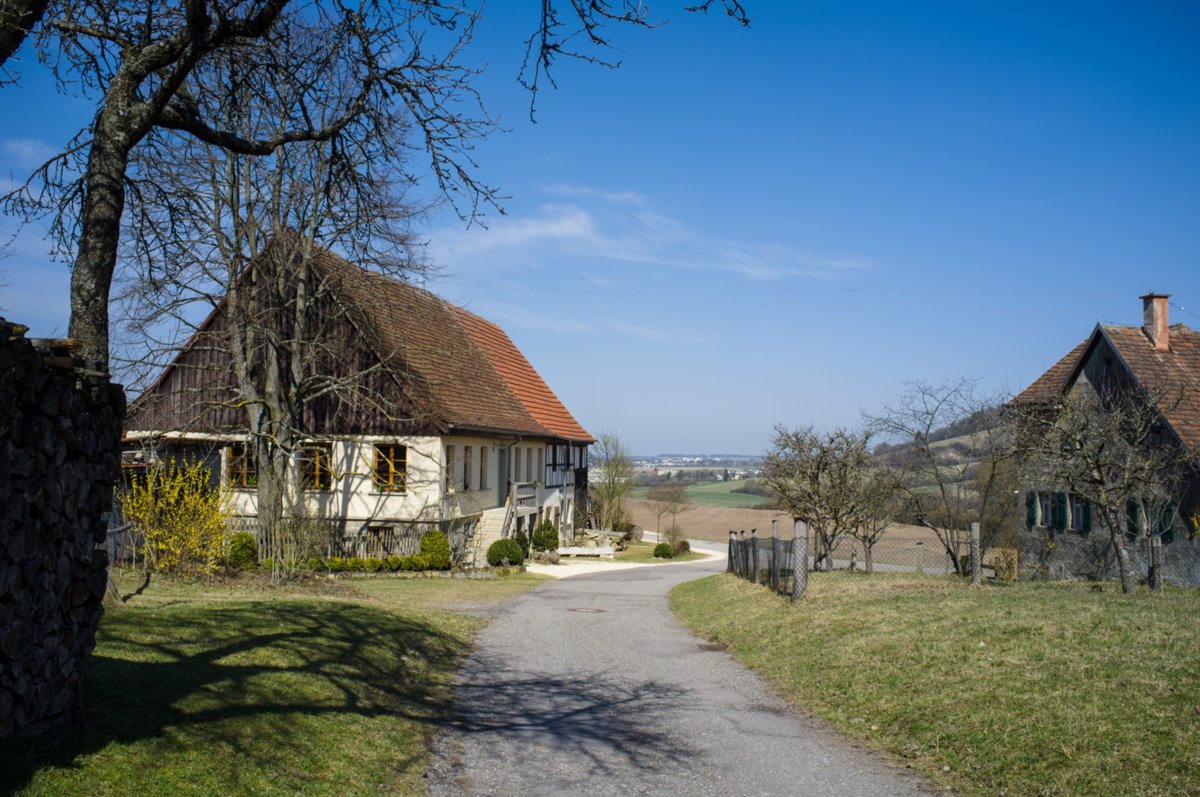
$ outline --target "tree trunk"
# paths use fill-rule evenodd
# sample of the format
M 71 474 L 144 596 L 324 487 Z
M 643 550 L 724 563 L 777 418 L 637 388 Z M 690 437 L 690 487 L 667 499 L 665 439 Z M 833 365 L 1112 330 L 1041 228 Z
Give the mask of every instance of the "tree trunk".
M 1116 553 L 1122 589 L 1125 594 L 1134 594 L 1136 590 L 1136 581 L 1134 577 L 1133 567 L 1124 536 L 1119 529 L 1111 534 Z
M 873 543 L 864 543 L 865 567 L 867 573 L 874 573 L 873 556 Z
M 118 251 L 121 217 L 125 202 L 124 178 L 128 160 L 129 149 L 118 136 L 106 131 L 109 124 L 102 116 L 95 127 L 95 137 L 88 159 L 78 250 L 71 277 L 71 315 L 69 335 L 80 342 L 83 357 L 99 360 L 103 370 L 107 370 L 109 334 L 109 294 Z

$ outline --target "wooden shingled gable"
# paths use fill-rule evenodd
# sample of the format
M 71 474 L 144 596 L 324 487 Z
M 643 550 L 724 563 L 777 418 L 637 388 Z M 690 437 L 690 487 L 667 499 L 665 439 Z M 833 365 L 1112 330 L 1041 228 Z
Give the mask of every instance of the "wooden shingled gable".
M 592 441 L 500 328 L 422 289 L 361 268 L 332 253 L 322 252 L 313 261 L 314 271 L 336 278 L 335 311 L 344 319 L 346 357 L 334 357 L 327 365 L 335 376 L 342 365 L 362 370 L 364 355 L 374 358 L 371 391 L 387 400 L 330 413 L 315 407 L 310 430 L 317 435 L 443 433 L 452 427 L 587 442 Z M 190 341 L 154 384 L 131 406 L 126 431 L 194 431 L 235 433 L 246 424 L 244 413 L 233 408 L 228 353 L 213 352 L 213 346 L 196 345 L 202 334 Z M 223 302 L 201 330 L 218 332 Z

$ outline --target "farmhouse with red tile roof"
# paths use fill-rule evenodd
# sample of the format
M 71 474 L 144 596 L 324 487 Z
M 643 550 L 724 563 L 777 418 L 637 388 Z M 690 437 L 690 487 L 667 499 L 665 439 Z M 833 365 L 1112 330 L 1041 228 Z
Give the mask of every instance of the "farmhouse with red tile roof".
M 1143 326 L 1097 324 L 1092 333 L 1009 403 L 1020 409 L 1050 404 L 1078 387 L 1118 383 L 1140 388 L 1148 394 L 1163 396 L 1167 403 L 1159 408 L 1164 426 L 1194 461 L 1200 456 L 1200 333 L 1182 324 L 1169 325 L 1169 295 L 1151 293 L 1143 296 Z M 1058 532 L 1048 566 L 1059 575 L 1093 577 L 1096 562 L 1104 560 L 1101 552 L 1089 551 L 1087 507 L 1068 496 L 1030 493 L 1026 525 L 1031 531 Z M 1171 518 L 1157 521 L 1154 532 L 1163 542 L 1166 580 L 1200 586 L 1200 540 L 1192 523 L 1200 507 L 1200 478 L 1193 469 Z M 1145 536 L 1132 552 L 1144 573 L 1147 552 L 1142 550 Z
M 406 553 L 421 531 L 439 525 L 472 556 L 480 555 L 491 541 L 549 518 L 569 541 L 586 512 L 588 449 L 593 440 L 500 327 L 423 289 L 360 268 L 324 251 L 314 259 L 324 278 L 337 280 L 337 312 L 345 315 L 322 342 L 332 351 L 324 366 L 334 379 L 353 370 L 369 375 L 365 386 L 349 395 L 334 394 L 306 405 L 304 429 L 313 440 L 305 445 L 302 467 L 320 470 L 311 474 L 306 501 L 311 510 L 339 525 L 343 555 L 378 556 Z M 143 460 L 188 456 L 206 461 L 234 491 L 236 513 L 254 518 L 256 472 L 247 444 L 249 437 L 245 412 L 232 401 L 230 354 L 200 342 L 219 333 L 225 324 L 223 301 L 148 390 L 130 406 L 125 432 L 126 446 Z

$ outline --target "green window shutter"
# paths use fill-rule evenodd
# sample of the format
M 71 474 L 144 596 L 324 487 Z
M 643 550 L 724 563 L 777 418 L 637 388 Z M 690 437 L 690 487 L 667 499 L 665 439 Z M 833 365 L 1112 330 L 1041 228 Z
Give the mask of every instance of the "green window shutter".
M 1026 498 L 1027 520 L 1027 528 L 1032 529 L 1037 525 L 1037 494 L 1033 491 L 1028 491 Z
M 1136 537 L 1141 533 L 1140 513 L 1138 503 L 1134 498 L 1127 501 L 1127 534 L 1132 537 Z
M 1067 526 L 1067 496 L 1063 493 L 1055 493 L 1053 500 L 1053 514 L 1054 528 L 1057 530 L 1065 530 Z
M 1163 545 L 1167 545 L 1174 541 L 1174 522 L 1175 508 L 1172 504 L 1168 504 L 1164 507 L 1159 527 L 1161 539 Z
M 1089 501 L 1084 500 L 1082 503 L 1083 509 L 1083 526 L 1082 530 L 1085 534 L 1092 530 L 1092 509 Z

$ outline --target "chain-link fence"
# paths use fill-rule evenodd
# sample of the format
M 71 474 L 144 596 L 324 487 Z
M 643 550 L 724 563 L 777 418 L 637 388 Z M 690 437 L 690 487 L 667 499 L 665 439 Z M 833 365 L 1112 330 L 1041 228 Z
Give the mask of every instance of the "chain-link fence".
M 778 537 L 759 538 L 756 534 L 738 536 L 730 532 L 727 570 L 754 583 L 761 583 L 779 594 L 787 596 L 793 601 L 803 593 L 807 585 L 807 561 L 803 539 L 782 539 Z
M 807 586 L 807 572 L 841 570 L 876 572 L 971 575 L 970 537 L 946 545 L 931 533 L 928 539 L 897 535 L 887 535 L 870 545 L 849 535 L 840 536 L 830 551 L 799 524 L 796 538 L 782 539 L 777 536 L 759 536 L 755 530 L 730 533 L 728 571 L 753 582 L 767 585 L 777 592 L 795 597 L 803 594 Z M 998 548 L 987 551 L 982 557 L 981 578 L 1014 579 L 1017 573 L 1016 550 Z M 804 554 L 799 577 L 794 574 L 794 564 Z

